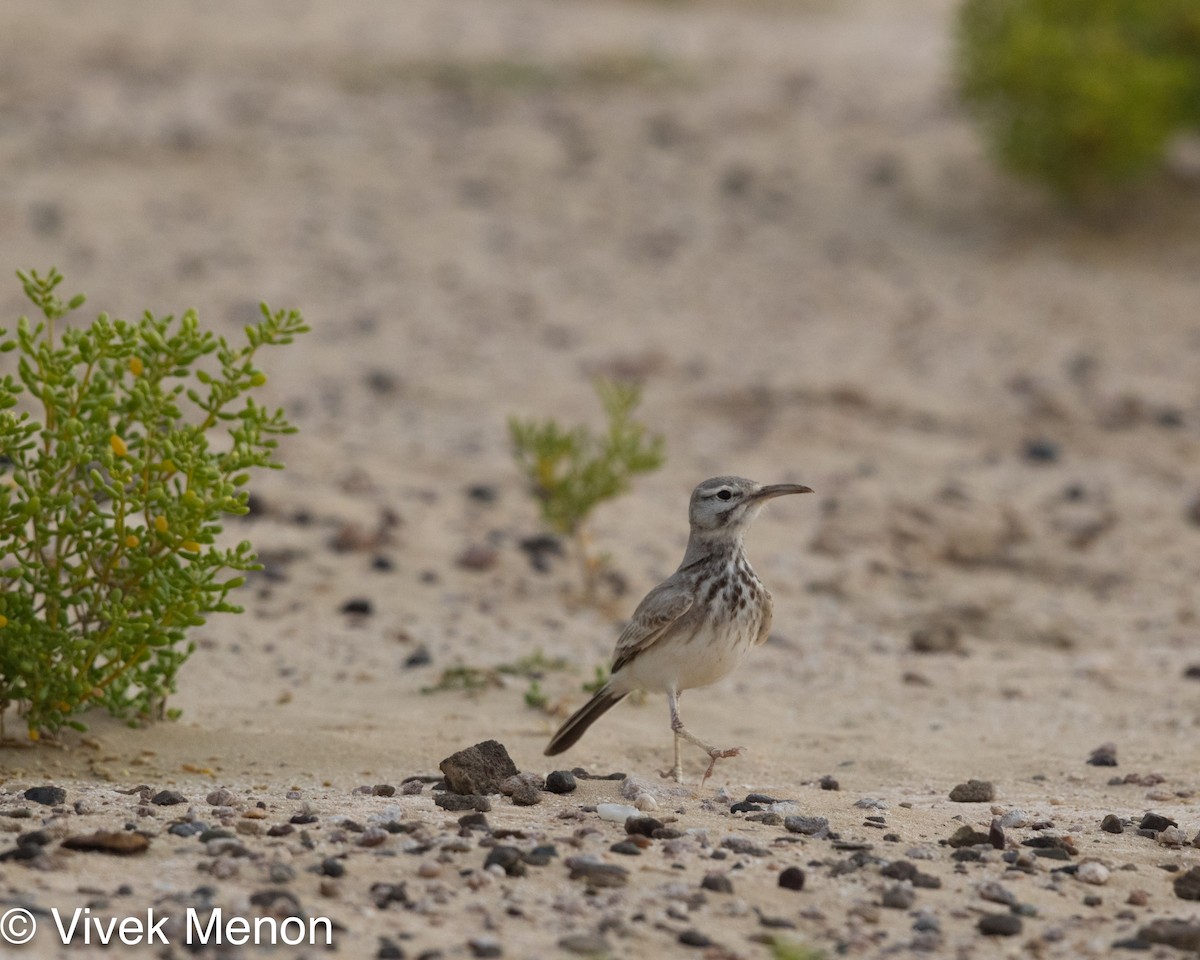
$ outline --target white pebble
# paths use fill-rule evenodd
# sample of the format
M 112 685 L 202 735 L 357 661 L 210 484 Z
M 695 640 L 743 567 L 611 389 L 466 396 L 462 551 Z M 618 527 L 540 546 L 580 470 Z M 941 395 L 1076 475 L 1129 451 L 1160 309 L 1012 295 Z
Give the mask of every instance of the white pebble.
M 1094 885 L 1103 885 L 1107 883 L 1110 877 L 1110 870 L 1100 863 L 1095 861 L 1089 861 L 1079 864 L 1075 876 L 1078 881 Z
M 1018 809 L 1014 809 L 1006 812 L 1000 818 L 1000 826 L 1005 829 L 1012 828 L 1018 828 L 1026 826 L 1030 823 L 1030 819 L 1029 815 L 1026 811 Z
M 885 801 L 871 797 L 864 797 L 855 802 L 854 807 L 861 809 L 873 809 L 884 810 L 888 809 L 888 805 Z
M 651 794 L 643 793 L 636 798 L 635 803 L 636 808 L 640 811 L 647 812 L 658 810 L 658 804 L 655 798 Z
M 596 813 L 601 819 L 619 823 L 623 823 L 630 817 L 640 816 L 639 808 L 624 804 L 608 803 L 597 804 Z
M 1176 826 L 1169 826 L 1158 833 L 1156 840 L 1161 845 L 1173 847 L 1186 845 L 1189 841 L 1187 835 L 1184 830 Z

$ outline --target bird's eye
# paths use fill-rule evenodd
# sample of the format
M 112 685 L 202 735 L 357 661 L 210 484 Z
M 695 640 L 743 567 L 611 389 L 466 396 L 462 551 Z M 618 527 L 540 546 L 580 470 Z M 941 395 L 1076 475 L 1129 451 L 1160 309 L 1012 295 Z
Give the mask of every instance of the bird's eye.
M 726 501 L 730 500 L 732 497 L 732 492 L 727 489 L 722 489 L 715 495 L 720 499 Z

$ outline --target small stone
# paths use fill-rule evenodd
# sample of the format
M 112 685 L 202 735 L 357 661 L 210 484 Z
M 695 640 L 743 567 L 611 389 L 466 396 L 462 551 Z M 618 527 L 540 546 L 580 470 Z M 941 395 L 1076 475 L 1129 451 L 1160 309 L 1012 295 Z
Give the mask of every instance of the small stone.
M 835 778 L 830 775 L 824 775 L 819 779 L 818 784 L 820 789 L 828 791 L 836 791 L 840 790 L 840 784 Z
M 703 877 L 700 886 L 704 889 L 723 894 L 733 894 L 734 890 L 732 882 L 726 874 L 717 872 L 710 872 Z
M 551 568 L 551 559 L 563 556 L 565 551 L 562 541 L 557 537 L 547 534 L 542 534 L 524 538 L 518 541 L 518 547 L 527 555 L 530 565 L 536 572 L 543 573 L 548 572 Z
M 208 805 L 215 807 L 230 807 L 234 806 L 238 798 L 232 791 L 222 787 L 207 794 L 205 800 Z
M 483 812 L 479 812 L 468 814 L 458 819 L 459 826 L 464 830 L 469 831 L 476 830 L 486 832 L 491 832 L 491 826 Z
M 1019 828 L 1027 826 L 1030 822 L 1030 816 L 1026 811 L 1018 809 L 1012 809 L 1003 814 L 999 820 L 1000 827 L 1004 829 Z
M 623 823 L 631 817 L 640 817 L 641 813 L 637 808 L 626 804 L 608 803 L 597 804 L 596 812 L 600 819 L 612 822 Z
M 1108 767 L 1115 767 L 1118 765 L 1117 758 L 1117 748 L 1114 742 L 1106 742 L 1093 750 L 1086 762 L 1090 765 Z
M 1012 914 L 1000 914 L 994 913 L 985 915 L 978 921 L 977 928 L 981 934 L 988 936 L 1014 936 L 1021 933 L 1023 926 L 1021 918 Z
M 1200 922 L 1169 919 L 1159 919 L 1138 930 L 1138 938 L 1150 943 L 1166 945 L 1184 951 L 1200 952 Z
M 638 810 L 645 812 L 650 812 L 657 811 L 658 807 L 658 803 L 654 796 L 644 793 L 637 797 L 634 804 Z
M 417 875 L 423 879 L 433 879 L 442 875 L 442 866 L 436 862 L 430 861 L 424 861 L 418 866 Z
M 369 598 L 352 598 L 344 602 L 340 608 L 340 612 L 344 614 L 363 616 L 370 616 L 373 612 L 373 604 Z
M 958 785 L 949 793 L 949 800 L 956 802 L 991 802 L 995 796 L 995 791 L 991 782 L 972 779 Z
M 1185 668 L 1183 675 L 1185 679 L 1200 680 L 1200 663 L 1192 664 Z M 1195 521 L 1197 525 L 1200 525 L 1200 496 L 1196 501 L 1197 516 Z
M 634 816 L 625 820 L 625 829 L 628 834 L 636 834 L 648 837 L 654 837 L 657 831 L 664 829 L 665 824 L 656 818 L 645 816 Z
M 990 880 L 978 884 L 977 891 L 981 899 L 1007 906 L 1016 906 L 1018 901 L 1016 895 L 998 881 Z
M 153 796 L 150 801 L 153 805 L 165 806 L 182 804 L 188 801 L 182 794 L 177 791 L 171 790 L 163 790 Z
M 455 563 L 459 568 L 475 572 L 482 572 L 490 569 L 497 563 L 498 553 L 494 548 L 481 544 L 475 544 L 468 547 L 457 556 Z
M 419 644 L 409 656 L 405 658 L 403 665 L 405 669 L 413 669 L 427 666 L 432 663 L 432 656 L 427 646 L 423 644 Z M 419 791 L 421 785 L 420 781 L 410 781 L 402 786 L 406 786 L 414 782 L 416 783 Z
M 477 936 L 467 942 L 473 956 L 477 958 L 494 958 L 503 956 L 503 949 L 499 938 L 488 936 Z
M 805 885 L 806 875 L 803 869 L 797 866 L 792 866 L 784 869 L 779 875 L 778 885 L 783 888 L 795 891 L 801 891 Z
M 629 871 L 617 865 L 601 863 L 590 858 L 571 857 L 564 861 L 570 872 L 570 880 L 583 880 L 590 886 L 596 888 L 605 888 L 625 886 L 628 881 Z
M 405 960 L 405 954 L 400 946 L 390 938 L 381 936 L 379 939 L 379 945 L 375 954 L 375 960 Z
M 978 845 L 990 845 L 991 841 L 989 834 L 984 833 L 968 825 L 962 825 L 954 833 L 946 842 L 949 846 L 956 849 L 970 847 Z
M 1109 882 L 1111 872 L 1101 863 L 1094 861 L 1086 861 L 1079 864 L 1075 874 L 1076 879 L 1081 882 L 1093 885 L 1103 885 Z
M 424 788 L 424 783 L 419 779 L 411 779 L 402 783 L 400 790 L 401 794 L 407 796 L 413 796 L 421 794 Z
M 1108 814 L 1102 820 L 1100 826 L 1103 831 L 1115 834 L 1122 834 L 1124 827 L 1121 818 L 1113 814 Z
M 543 796 L 542 791 L 537 787 L 531 783 L 523 782 L 517 788 L 513 790 L 511 797 L 512 803 L 519 806 L 532 806 L 541 803 Z
M 631 856 L 640 856 L 642 852 L 641 848 L 637 844 L 629 840 L 616 842 L 609 848 L 611 852 Z
M 500 845 L 492 848 L 485 859 L 484 865 L 485 869 L 494 865 L 500 866 L 504 871 L 506 875 L 518 877 L 526 875 L 527 871 L 526 866 L 520 850 L 516 847 Z
M 376 784 L 371 789 L 371 795 L 379 797 L 393 797 L 396 793 L 396 786 L 389 784 Z
M 1152 831 L 1156 833 L 1160 832 L 1168 827 L 1174 827 L 1178 826 L 1177 822 L 1170 818 L 1152 812 L 1144 815 L 1139 824 L 1139 829 Z
M 911 649 L 918 653 L 947 653 L 960 651 L 962 647 L 958 626 L 950 622 L 937 621 L 912 630 L 909 639 Z
M 828 819 L 824 817 L 798 815 L 785 817 L 783 822 L 786 829 L 790 832 L 813 836 L 827 834 L 829 826 Z
M 611 954 L 611 948 L 607 941 L 602 937 L 592 934 L 575 934 L 561 938 L 558 942 L 558 946 L 565 951 L 587 957 L 604 957 Z
M 988 836 L 988 841 L 994 849 L 1001 850 L 1005 849 L 1005 835 L 1003 827 L 1001 826 L 999 818 L 993 818 L 989 827 Z
M 271 863 L 268 868 L 268 880 L 273 883 L 283 884 L 288 883 L 295 879 L 295 870 L 291 865 L 284 863 Z
M 504 746 L 495 740 L 488 740 L 459 751 L 443 760 L 438 764 L 450 790 L 457 794 L 488 794 L 500 792 L 500 784 L 509 777 L 517 775 L 519 771 Z
M 35 786 L 24 791 L 23 796 L 28 801 L 48 806 L 55 806 L 64 803 L 66 798 L 66 792 L 64 788 L 53 786 Z
M 694 929 L 689 929 L 682 932 L 678 935 L 678 942 L 683 945 L 691 947 L 704 948 L 712 946 L 713 941 L 701 932 Z
M 1147 891 L 1139 889 L 1131 891 L 1125 903 L 1135 906 L 1144 906 L 1148 904 L 1150 898 Z
M 1187 872 L 1173 881 L 1173 888 L 1176 896 L 1182 899 L 1194 901 L 1200 900 L 1200 867 L 1193 867 Z
M 1035 439 L 1024 442 L 1022 449 L 1022 455 L 1024 459 L 1036 463 L 1051 463 L 1059 460 L 1061 450 L 1058 444 L 1044 439 Z
M 566 794 L 576 791 L 577 783 L 575 776 L 569 771 L 559 769 L 548 774 L 545 781 L 545 789 L 549 792 L 557 794 Z
M 369 848 L 382 845 L 387 839 L 389 835 L 387 830 L 378 826 L 373 826 L 364 830 L 359 837 L 357 843 L 361 847 Z
M 173 824 L 167 828 L 169 834 L 186 838 L 198 835 L 208 829 L 207 824 L 197 821 L 190 821 Z
M 882 895 L 881 904 L 884 908 L 907 910 L 914 904 L 916 895 L 911 883 L 901 881 L 889 887 Z
M 68 837 L 61 843 L 64 848 L 78 851 L 101 852 L 117 855 L 130 855 L 144 852 L 149 846 L 150 840 L 141 834 L 130 831 L 97 831 L 91 834 Z

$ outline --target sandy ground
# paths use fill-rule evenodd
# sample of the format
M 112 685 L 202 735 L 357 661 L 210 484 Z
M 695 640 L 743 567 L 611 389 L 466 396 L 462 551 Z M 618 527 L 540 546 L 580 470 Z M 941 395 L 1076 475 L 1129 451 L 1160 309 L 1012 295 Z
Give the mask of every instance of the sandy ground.
M 0 265 L 61 268 L 94 308 L 125 315 L 196 308 L 213 327 L 234 333 L 261 299 L 302 309 L 315 331 L 269 361 L 268 401 L 285 404 L 302 431 L 283 445 L 288 471 L 260 479 L 261 516 L 229 525 L 270 562 L 243 594 L 246 615 L 211 620 L 180 680 L 181 720 L 134 731 L 101 717 L 57 747 L 0 750 L 0 827 L 16 836 L 45 827 L 48 844 L 38 859 L 0 861 L 0 907 L 33 909 L 43 928 L 21 956 L 79 956 L 86 946 L 60 947 L 48 911 L 88 906 L 103 920 L 199 905 L 250 918 L 283 904 L 336 922 L 340 956 L 480 956 L 791 956 L 765 938 L 853 956 L 1105 956 L 1154 919 L 1200 917 L 1172 883 L 1200 861 L 1196 753 L 1200 684 L 1184 675 L 1197 653 L 1200 463 L 1200 206 L 1193 181 L 1170 176 L 1096 216 L 1074 216 L 995 172 L 951 95 L 948 0 L 708 3 L 445 0 L 151 4 L 7 0 L 0 22 Z M 497 667 L 537 653 L 569 662 L 539 681 L 555 708 L 573 708 L 637 599 L 679 562 L 691 486 L 718 472 L 811 484 L 818 496 L 773 503 L 749 537 L 750 556 L 775 595 L 775 635 L 736 676 L 683 702 L 694 731 L 749 747 L 699 791 L 673 796 L 656 772 L 669 763 L 670 735 L 662 699 L 619 706 L 560 765 L 631 774 L 682 838 L 654 841 L 637 857 L 609 850 L 625 832 L 585 807 L 622 799 L 620 782 L 592 780 L 530 808 L 493 796 L 489 833 L 459 835 L 458 816 L 400 787 L 461 747 L 495 737 L 525 772 L 554 770 L 541 751 L 560 718 L 525 706 L 523 678 L 476 693 L 421 693 L 452 666 Z M 602 372 L 644 382 L 643 420 L 667 438 L 667 466 L 595 513 L 591 537 L 628 585 L 604 610 L 580 605 L 571 563 L 536 572 L 518 542 L 540 529 L 506 446 L 509 414 L 597 421 L 588 378 Z M 62 849 L 59 840 L 103 828 L 146 832 L 150 849 L 126 858 Z M 1004 850 L 960 861 L 941 840 L 1010 812 Z M 483 865 L 490 844 L 556 847 L 550 862 L 513 877 Z M 569 875 L 571 855 L 627 867 L 627 885 L 607 889 Z M 344 553 L 329 544 L 351 524 L 371 532 L 389 512 L 400 519 L 380 542 Z M 729 807 L 752 791 L 787 802 L 763 823 Z M 1023 926 L 1014 937 L 982 936 L 978 919 L 1015 908 Z M 992 803 L 952 803 L 949 791 L 972 777 L 994 784 Z M 840 840 L 789 832 L 778 818 L 824 816 Z M 1065 861 L 1038 856 L 1022 842 L 1049 835 L 1072 847 Z M 1177 820 L 1181 834 L 1137 835 L 1147 810 Z M 47 784 L 67 791 L 55 808 L 26 801 L 23 791 Z M 167 831 L 194 820 L 232 835 L 204 840 Z M 24 310 L 15 281 L 0 291 L 5 322 Z M 471 546 L 496 551 L 483 571 L 457 563 Z M 1104 741 L 1117 745 L 1117 768 L 1085 762 Z M 909 890 L 902 859 L 942 883 Z M 949 652 L 916 653 L 913 637 L 943 637 Z M 778 886 L 789 865 L 807 872 L 803 891 Z M 733 894 L 700 887 L 711 871 L 727 874 Z M 144 802 L 162 790 L 179 791 L 186 805 Z M 371 601 L 370 616 L 340 612 L 355 597 Z M 380 899 L 377 883 L 405 884 L 405 896 Z M 1126 821 L 1121 835 L 1099 829 L 1106 813 Z M 423 646 L 430 664 L 404 665 Z

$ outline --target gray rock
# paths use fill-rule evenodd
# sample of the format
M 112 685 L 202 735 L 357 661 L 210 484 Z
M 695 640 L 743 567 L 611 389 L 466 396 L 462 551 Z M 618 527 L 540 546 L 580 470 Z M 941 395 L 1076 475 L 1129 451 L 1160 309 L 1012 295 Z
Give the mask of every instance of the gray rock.
M 520 772 L 502 744 L 495 740 L 488 740 L 456 752 L 438 764 L 450 790 L 457 794 L 488 794 L 499 793 L 501 783 L 508 778 L 516 775 Z
M 959 784 L 949 793 L 949 800 L 956 802 L 991 802 L 995 797 L 994 787 L 991 782 L 972 779 L 965 783 Z
M 1141 940 L 1156 944 L 1162 944 L 1181 950 L 1200 952 L 1200 923 L 1174 919 L 1159 919 L 1139 929 L 1138 936 Z

